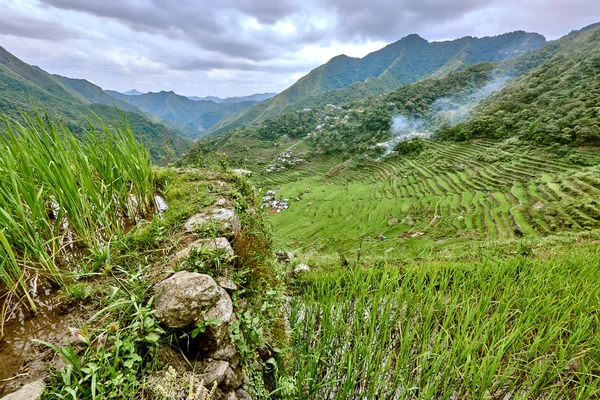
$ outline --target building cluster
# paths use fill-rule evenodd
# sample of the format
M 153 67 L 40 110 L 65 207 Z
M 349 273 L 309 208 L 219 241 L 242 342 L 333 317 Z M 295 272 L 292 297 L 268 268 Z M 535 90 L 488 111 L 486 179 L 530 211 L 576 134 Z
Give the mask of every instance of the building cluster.
M 264 207 L 270 208 L 269 214 L 273 214 L 278 213 L 287 210 L 289 207 L 289 199 L 282 199 L 276 196 L 276 194 L 281 188 L 279 185 L 275 190 L 268 190 L 262 200 L 263 206 Z
M 268 173 L 279 172 L 293 167 L 305 161 L 304 159 L 300 157 L 290 149 L 288 149 L 276 158 L 277 159 L 267 166 L 266 171 Z

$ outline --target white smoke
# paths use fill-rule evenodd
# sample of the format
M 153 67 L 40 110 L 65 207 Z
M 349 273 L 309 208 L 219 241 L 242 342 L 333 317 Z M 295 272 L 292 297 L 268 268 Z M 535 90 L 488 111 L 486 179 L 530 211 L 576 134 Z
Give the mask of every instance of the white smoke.
M 466 95 L 453 95 L 437 99 L 432 106 L 432 116 L 426 121 L 415 118 L 410 118 L 403 115 L 394 116 L 391 121 L 391 139 L 377 145 L 385 150 L 378 160 L 383 159 L 392 152 L 398 143 L 417 137 L 430 138 L 434 130 L 444 125 L 455 125 L 470 118 L 473 109 L 483 100 L 491 94 L 505 86 L 508 80 L 506 77 L 498 77 L 479 89 Z

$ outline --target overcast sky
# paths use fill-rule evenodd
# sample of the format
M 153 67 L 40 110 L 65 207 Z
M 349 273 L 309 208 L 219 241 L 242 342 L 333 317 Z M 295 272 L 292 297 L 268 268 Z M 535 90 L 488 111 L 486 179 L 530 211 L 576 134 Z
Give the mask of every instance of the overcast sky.
M 573 30 L 600 21 L 600 0 L 289 0 L 0 0 L 0 45 L 28 63 L 39 66 L 49 72 L 75 78 L 87 79 L 106 89 L 151 91 L 170 90 L 186 95 L 215 95 L 223 97 L 261 92 L 280 92 L 312 69 L 338 54 L 361 57 L 411 33 L 417 33 L 428 40 L 446 40 L 466 36 L 489 36 L 517 30 L 541 33 L 549 39 L 555 39 Z

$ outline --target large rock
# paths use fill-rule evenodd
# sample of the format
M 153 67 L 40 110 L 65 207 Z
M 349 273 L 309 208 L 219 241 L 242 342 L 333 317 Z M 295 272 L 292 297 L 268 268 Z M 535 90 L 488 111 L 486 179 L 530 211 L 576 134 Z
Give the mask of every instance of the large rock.
M 206 359 L 197 373 L 199 379 L 201 379 L 206 387 L 212 388 L 213 384 L 216 382 L 219 388 L 225 391 L 235 389 L 241 386 L 243 378 L 240 368 L 233 369 L 227 361 L 220 360 Z
M 197 324 L 202 313 L 212 309 L 218 303 L 223 301 L 223 292 L 231 304 L 231 301 L 227 295 L 210 276 L 202 274 L 184 271 L 180 271 L 156 285 L 154 306 L 156 319 L 164 326 L 168 328 L 178 329 L 193 326 Z
M 27 384 L 17 391 L 7 395 L 1 398 L 0 400 L 36 400 L 40 399 L 43 392 L 45 388 L 44 380 L 38 380 Z
M 186 232 L 194 232 L 197 227 L 212 221 L 216 221 L 222 224 L 224 228 L 233 230 L 234 234 L 238 232 L 240 228 L 240 221 L 234 210 L 229 208 L 217 208 L 210 211 L 197 214 L 190 217 L 183 227 Z
M 197 250 L 204 249 L 211 251 L 216 251 L 222 256 L 226 258 L 233 258 L 234 254 L 234 251 L 228 239 L 221 237 L 220 238 L 210 239 L 200 239 L 192 243 L 187 247 L 181 250 L 175 254 L 175 259 L 180 260 L 189 256 L 193 248 Z
M 249 395 L 247 391 L 241 388 L 235 391 L 236 396 L 238 400 L 252 400 L 252 397 Z
M 221 287 L 208 275 L 181 271 L 156 285 L 154 306 L 155 315 L 160 324 L 168 328 L 174 329 L 191 328 L 197 326 L 201 317 L 207 323 L 204 332 L 200 332 L 193 342 L 194 350 L 216 360 L 226 360 L 237 366 L 239 359 L 230 331 L 230 327 L 235 318 L 231 299 L 225 290 Z

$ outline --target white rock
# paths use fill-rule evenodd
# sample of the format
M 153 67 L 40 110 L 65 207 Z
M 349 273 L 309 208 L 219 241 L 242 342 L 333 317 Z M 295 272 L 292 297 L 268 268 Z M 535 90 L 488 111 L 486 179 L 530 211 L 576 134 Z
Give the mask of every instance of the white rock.
M 39 380 L 35 381 L 27 384 L 17 391 L 9 394 L 1 398 L 0 400 L 39 400 L 45 388 L 44 380 Z
M 180 260 L 189 256 L 193 248 L 197 251 L 204 249 L 211 251 L 216 251 L 221 255 L 227 258 L 233 258 L 234 254 L 234 251 L 228 239 L 220 237 L 222 238 L 208 239 L 200 239 L 192 243 L 187 247 L 181 250 L 175 254 L 175 259 Z
M 307 272 L 311 272 L 309 271 L 311 270 L 309 266 L 305 264 L 298 264 L 294 269 L 294 274 L 297 275 Z

